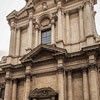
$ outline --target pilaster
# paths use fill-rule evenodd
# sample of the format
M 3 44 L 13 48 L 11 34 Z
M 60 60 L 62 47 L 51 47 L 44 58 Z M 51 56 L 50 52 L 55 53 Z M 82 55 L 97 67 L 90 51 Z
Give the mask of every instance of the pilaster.
M 28 43 L 28 49 L 31 49 L 32 47 L 32 40 L 33 28 L 33 10 L 29 10 L 31 11 L 28 11 L 29 15 L 29 20 L 28 33 L 28 41 L 29 45 Z
M 26 73 L 26 78 L 25 91 L 25 99 L 23 100 L 29 100 L 29 96 L 31 88 L 31 66 L 27 66 L 26 68 L 25 75 Z
M 58 68 L 57 66 L 58 72 L 58 89 L 59 93 L 58 97 L 59 95 L 58 99 L 60 100 L 64 100 L 65 99 L 64 96 L 65 98 L 64 87 L 64 70 L 62 64 L 63 66 L 63 59 L 58 59 Z
M 98 83 L 98 66 L 96 64 L 96 55 L 94 51 L 92 54 L 92 51 L 89 55 L 89 63 L 88 67 L 89 79 L 89 85 L 90 95 L 90 99 L 92 100 L 96 99 L 94 100 L 99 100 L 99 91 L 98 86 L 99 88 Z
M 17 79 L 14 79 L 13 82 L 12 95 L 12 100 L 17 100 Z
M 70 22 L 69 15 L 69 11 L 65 11 L 64 14 L 65 12 L 66 20 L 66 43 L 69 44 L 72 42 L 69 40 L 71 40 L 70 27 Z
M 20 48 L 21 42 L 20 44 L 21 40 L 20 42 L 21 38 L 21 32 L 20 34 L 21 28 L 17 28 L 17 32 L 16 43 L 16 56 L 20 56 Z
M 87 46 L 93 45 L 95 41 L 94 37 L 95 39 L 93 29 L 94 28 L 93 25 L 92 13 L 92 9 L 91 5 L 90 0 L 85 0 L 84 3 L 85 19 L 86 21 L 85 20 L 86 24 L 85 22 L 86 28 L 85 26 L 86 30 L 86 34 L 87 42 Z
M 90 95 L 90 99 L 93 100 L 99 100 L 99 93 L 98 84 L 98 80 L 97 69 L 98 71 L 96 64 L 91 64 L 87 67 L 90 67 L 88 68 L 89 74 L 89 83 Z
M 12 91 L 11 84 L 10 71 L 10 69 L 7 69 L 6 71 L 5 82 L 6 80 L 5 87 L 5 93 L 4 100 L 11 100 L 11 95 Z
M 72 88 L 73 90 L 72 85 L 72 71 L 70 70 L 68 70 L 68 100 L 73 100 L 73 91 Z
M 79 12 L 79 23 L 80 35 L 80 49 L 81 49 L 83 45 L 84 47 L 83 42 L 85 38 L 84 30 L 83 17 L 83 6 L 81 6 L 78 8 Z
M 55 19 L 52 15 L 51 24 L 51 36 L 52 34 L 51 39 L 51 43 L 54 44 L 55 44 Z
M 89 91 L 88 80 L 88 76 L 87 69 L 85 67 L 83 70 L 82 68 L 83 76 L 83 94 L 84 100 L 90 100 L 89 97 Z
M 16 25 L 14 20 L 11 20 L 10 24 L 11 24 L 10 28 L 11 26 L 11 32 L 10 43 L 9 54 L 10 56 L 14 56 L 15 54 L 15 49 L 16 37 Z
M 36 48 L 39 44 L 39 26 L 37 22 L 35 25 L 35 46 Z
M 62 21 L 62 4 L 61 0 L 58 0 L 57 3 L 58 15 L 58 39 L 57 43 L 59 47 L 63 47 L 63 34 Z

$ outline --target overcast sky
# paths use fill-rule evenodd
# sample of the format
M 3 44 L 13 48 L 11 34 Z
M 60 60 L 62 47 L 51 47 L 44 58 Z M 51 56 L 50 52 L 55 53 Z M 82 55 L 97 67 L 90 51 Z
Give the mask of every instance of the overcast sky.
M 15 9 L 16 10 L 20 10 L 23 6 L 24 8 L 25 2 L 25 0 L 0 0 L 0 58 L 3 56 L 8 55 L 9 48 L 10 34 L 10 30 L 7 20 L 6 22 L 6 17 L 9 13 Z M 98 1 L 98 3 L 95 7 L 95 11 L 97 12 L 96 17 L 96 23 L 98 34 L 100 34 L 100 0 L 96 0 Z

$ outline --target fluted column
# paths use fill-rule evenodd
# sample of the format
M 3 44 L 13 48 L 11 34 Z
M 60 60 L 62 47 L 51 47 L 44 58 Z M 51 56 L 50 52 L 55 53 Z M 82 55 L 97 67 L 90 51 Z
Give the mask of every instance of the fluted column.
M 68 100 L 73 100 L 73 96 L 72 87 L 72 73 L 69 69 L 68 74 Z
M 54 18 L 52 18 L 51 23 L 51 43 L 54 44 L 55 44 L 55 22 Z
M 16 45 L 16 56 L 19 56 L 20 54 L 20 34 L 21 36 L 20 31 L 21 31 L 20 28 L 17 28 L 17 32 Z
M 35 29 L 35 46 L 36 48 L 39 44 L 39 26 L 36 22 Z
M 32 47 L 32 37 L 33 29 L 32 31 L 33 27 L 33 12 L 31 10 L 29 13 L 29 21 L 28 34 L 28 49 L 31 49 Z
M 12 54 L 14 57 L 15 51 L 15 47 L 16 37 L 16 33 L 15 22 L 13 21 L 11 21 L 11 31 L 10 44 L 9 53 L 10 57 Z
M 67 44 L 70 44 L 71 43 L 70 39 L 71 40 L 70 27 L 70 22 L 69 15 L 69 11 L 67 11 L 65 12 L 66 18 L 66 40 Z
M 62 25 L 62 8 L 61 1 L 60 0 L 57 2 L 58 14 L 58 42 L 60 42 L 64 39 L 63 38 Z
M 13 80 L 13 84 L 12 93 L 12 100 L 17 100 L 17 80 L 15 80 L 17 79 Z
M 99 100 L 100 99 L 99 96 L 98 81 L 97 68 L 95 64 L 91 65 L 89 67 L 89 82 L 90 96 L 90 100 Z
M 83 92 L 84 100 L 90 100 L 89 97 L 89 92 L 88 81 L 87 70 L 85 69 L 83 69 Z
M 23 100 L 29 100 L 29 96 L 31 88 L 31 66 L 27 66 L 26 69 L 26 78 L 25 91 L 25 99 Z

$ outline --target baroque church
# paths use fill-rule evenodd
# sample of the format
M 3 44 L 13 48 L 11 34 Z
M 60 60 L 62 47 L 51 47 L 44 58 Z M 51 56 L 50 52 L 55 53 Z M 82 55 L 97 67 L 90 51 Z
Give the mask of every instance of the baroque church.
M 97 33 L 95 23 L 95 16 L 94 5 L 97 4 L 97 0 L 25 0 L 26 4 L 20 11 L 13 10 L 7 17 L 7 20 L 9 24 L 11 30 L 11 34 L 9 50 L 9 55 L 1 58 L 0 65 L 0 100 L 100 100 L 100 38 Z

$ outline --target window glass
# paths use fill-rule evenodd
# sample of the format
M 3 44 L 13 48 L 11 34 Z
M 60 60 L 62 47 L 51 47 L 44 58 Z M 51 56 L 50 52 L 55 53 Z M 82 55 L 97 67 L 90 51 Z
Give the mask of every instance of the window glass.
M 51 44 L 51 29 L 49 29 L 41 32 L 42 36 L 42 44 Z

